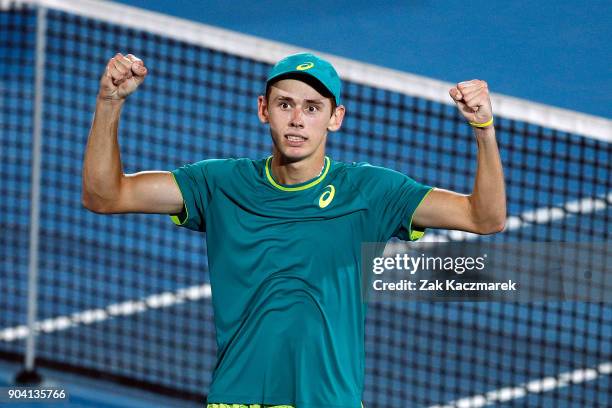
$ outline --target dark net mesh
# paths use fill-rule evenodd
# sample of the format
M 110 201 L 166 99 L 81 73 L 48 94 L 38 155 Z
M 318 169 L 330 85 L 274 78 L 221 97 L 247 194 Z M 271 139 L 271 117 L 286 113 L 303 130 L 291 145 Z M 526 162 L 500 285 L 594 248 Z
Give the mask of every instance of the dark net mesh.
M 124 107 L 120 129 L 122 158 L 126 172 L 172 168 L 206 158 L 267 156 L 271 148 L 269 134 L 256 118 L 256 98 L 262 91 L 269 65 L 140 31 L 51 10 L 48 14 L 44 96 L 39 265 L 39 330 L 36 352 L 42 363 L 129 379 L 143 386 L 152 385 L 195 399 L 207 394 L 216 351 L 204 236 L 173 227 L 168 217 L 152 215 L 99 216 L 85 210 L 80 203 L 82 157 L 94 109 L 99 77 L 107 60 L 117 52 L 132 53 L 145 60 L 150 76 Z M 612 306 L 602 303 L 570 302 L 510 303 L 476 302 L 373 302 L 369 308 L 366 336 L 365 406 L 429 406 L 594 366 L 597 377 L 496 402 L 495 406 L 609 406 L 612 402 L 609 362 L 612 358 Z M 606 241 L 610 239 L 610 143 L 498 117 L 497 132 L 505 167 L 509 213 L 515 220 L 506 232 L 489 239 L 504 241 Z M 396 169 L 423 183 L 469 193 L 475 173 L 476 145 L 470 130 L 451 106 L 346 81 L 344 97 L 348 113 L 342 130 L 328 138 L 328 155 L 339 161 L 364 161 Z M 26 307 L 36 12 L 28 9 L 6 9 L 0 12 L 0 255 L 0 352 L 23 354 Z M 537 220 L 523 214 L 543 208 L 561 216 Z
M 0 208 L 0 277 L 0 327 L 15 327 L 25 324 L 27 319 L 27 290 L 30 208 L 30 200 L 33 106 L 35 43 L 36 22 L 34 13 L 24 10 L 9 10 L 0 13 Z M 7 342 L 2 344 L 1 349 L 16 352 L 23 352 L 22 343 Z

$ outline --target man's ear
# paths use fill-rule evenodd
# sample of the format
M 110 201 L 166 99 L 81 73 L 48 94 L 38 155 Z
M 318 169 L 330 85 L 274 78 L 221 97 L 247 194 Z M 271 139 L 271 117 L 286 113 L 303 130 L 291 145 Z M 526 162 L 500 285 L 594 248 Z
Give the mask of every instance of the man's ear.
M 345 115 L 345 107 L 342 105 L 338 105 L 335 109 L 330 118 L 327 129 L 330 131 L 334 132 L 340 129 L 341 126 Z
M 265 96 L 261 95 L 258 98 L 258 116 L 261 123 L 267 123 L 269 122 L 268 111 L 268 104 L 266 99 Z

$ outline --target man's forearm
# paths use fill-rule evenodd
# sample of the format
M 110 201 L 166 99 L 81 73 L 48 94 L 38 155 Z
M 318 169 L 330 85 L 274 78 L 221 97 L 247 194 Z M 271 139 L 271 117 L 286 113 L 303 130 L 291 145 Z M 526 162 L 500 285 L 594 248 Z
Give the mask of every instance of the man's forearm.
M 491 126 L 483 129 L 478 128 L 474 128 L 474 132 L 478 143 L 477 170 L 473 191 L 470 197 L 471 208 L 475 223 L 481 227 L 484 233 L 498 232 L 504 228 L 506 216 L 506 199 L 503 172 L 499 151 L 495 136 L 495 128 Z
M 121 111 L 124 100 L 105 100 L 98 97 L 94 118 L 88 139 L 85 155 L 83 169 L 82 192 L 83 204 L 88 208 L 94 210 L 103 210 L 104 205 L 116 198 L 119 194 L 123 172 L 120 156 L 117 133 Z

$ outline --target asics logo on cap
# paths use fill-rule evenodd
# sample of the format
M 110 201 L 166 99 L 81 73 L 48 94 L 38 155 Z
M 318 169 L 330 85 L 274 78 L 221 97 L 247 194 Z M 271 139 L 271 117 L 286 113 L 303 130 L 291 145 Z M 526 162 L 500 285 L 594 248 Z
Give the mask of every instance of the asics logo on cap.
M 296 67 L 296 70 L 302 71 L 307 70 L 315 66 L 313 62 L 307 62 L 301 64 Z

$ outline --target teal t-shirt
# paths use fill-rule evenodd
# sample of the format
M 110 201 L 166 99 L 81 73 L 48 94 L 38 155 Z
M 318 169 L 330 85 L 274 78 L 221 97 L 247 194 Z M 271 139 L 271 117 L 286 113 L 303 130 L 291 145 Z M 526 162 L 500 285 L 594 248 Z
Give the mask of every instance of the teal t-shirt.
M 361 270 L 361 243 L 366 242 L 385 242 L 394 236 L 405 240 L 418 238 L 422 233 L 411 229 L 411 219 L 416 208 L 431 189 L 396 171 L 361 163 L 336 162 L 326 157 L 323 171 L 319 177 L 301 184 L 288 186 L 278 183 L 271 174 L 269 158 L 260 160 L 238 159 L 206 160 L 179 168 L 172 172 L 182 193 L 185 205 L 183 213 L 172 218 L 175 223 L 191 229 L 206 232 L 206 237 L 218 350 L 208 403 L 292 405 L 298 408 L 359 408 L 364 383 L 364 331 L 366 307 L 362 299 Z

